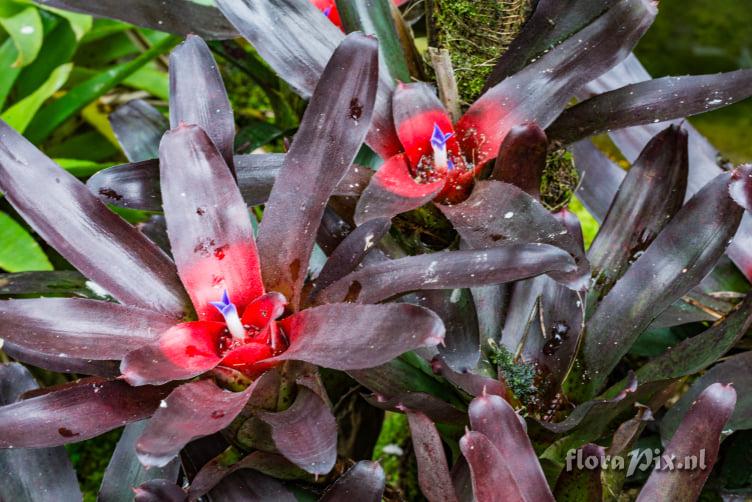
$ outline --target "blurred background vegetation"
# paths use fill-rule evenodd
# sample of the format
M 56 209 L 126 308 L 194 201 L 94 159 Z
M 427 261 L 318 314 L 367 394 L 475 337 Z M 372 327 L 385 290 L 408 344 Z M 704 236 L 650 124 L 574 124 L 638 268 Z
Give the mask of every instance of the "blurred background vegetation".
M 125 162 L 107 118 L 119 105 L 136 98 L 146 100 L 165 112 L 168 98 L 167 56 L 179 39 L 173 36 L 120 23 L 35 6 L 28 0 L 0 0 L 0 116 L 73 174 L 83 180 L 100 169 Z M 711 73 L 752 67 L 752 2 L 745 0 L 661 0 L 659 18 L 636 51 L 653 76 Z M 282 137 L 293 134 L 304 103 L 271 73 L 246 44 L 234 41 L 212 43 L 234 106 L 238 128 L 237 149 L 241 154 L 262 147 L 273 152 L 282 150 Z M 0 272 L 13 272 L 71 269 L 55 251 L 39 241 L 4 199 L 0 198 Z M 690 120 L 733 162 L 752 161 L 752 102 L 748 101 Z M 88 501 L 95 498 L 103 471 L 120 432 L 115 431 L 96 440 L 68 447 L 78 472 Z M 384 429 L 377 453 L 388 465 L 388 445 L 405 445 L 404 428 L 394 423 L 394 430 Z M 149 218 L 147 213 L 119 210 L 122 215 L 134 223 Z M 46 385 L 58 383 L 50 374 L 38 370 L 37 375 Z M 0 276 L 0 297 L 4 284 Z

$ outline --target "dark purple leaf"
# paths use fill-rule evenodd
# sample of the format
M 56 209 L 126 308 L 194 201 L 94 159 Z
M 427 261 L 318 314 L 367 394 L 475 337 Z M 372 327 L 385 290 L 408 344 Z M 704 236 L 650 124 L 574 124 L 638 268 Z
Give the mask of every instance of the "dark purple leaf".
M 501 397 L 493 395 L 483 395 L 475 398 L 470 404 L 469 409 L 470 426 L 473 430 L 481 433 L 494 445 L 508 467 L 525 499 L 539 501 L 554 500 L 549 487 L 520 417 L 509 404 Z
M 490 178 L 499 181 L 515 185 L 536 199 L 540 199 L 540 185 L 547 158 L 548 140 L 544 131 L 535 124 L 525 124 L 518 126 L 512 127 L 502 143 Z
M 136 445 L 137 454 L 143 465 L 149 467 L 162 467 L 168 464 L 186 444 L 198 437 L 212 434 L 228 426 L 244 407 L 255 386 L 251 386 L 242 392 L 233 392 L 225 391 L 209 380 L 200 380 L 179 386 L 161 401 Z
M 380 502 L 385 488 L 385 475 L 383 470 L 377 462 L 367 461 L 360 461 L 352 467 L 329 486 L 320 499 L 320 502 L 349 502 L 355 500 L 359 502 Z
M 587 324 L 582 353 L 584 369 L 588 374 L 590 391 L 594 394 L 602 386 L 611 370 L 628 350 L 642 331 L 662 312 L 701 281 L 711 270 L 723 253 L 737 229 L 744 212 L 729 195 L 729 184 L 734 176 L 746 177 L 752 171 L 752 167 L 742 167 L 733 173 L 720 174 L 686 204 L 602 300 Z M 751 184 L 752 178 L 746 178 Z
M 444 361 L 441 356 L 438 356 L 431 361 L 431 366 L 435 373 L 440 375 L 457 387 L 472 396 L 478 396 L 485 393 L 498 395 L 503 397 L 507 395 L 507 389 L 505 384 L 488 376 L 481 375 L 468 370 L 453 371 Z
M 181 487 L 177 486 L 173 480 L 159 479 L 152 479 L 133 489 L 134 502 L 183 502 L 187 501 L 187 494 Z M 101 499 L 101 493 L 99 499 Z
M 131 422 L 140 420 L 150 415 L 157 407 L 161 399 L 169 393 L 170 386 L 134 388 L 121 381 L 108 381 L 100 379 L 90 379 L 68 385 L 58 390 L 0 407 L 0 420 L 3 424 L 0 434 L 0 448 L 31 448 L 55 446 L 88 439 Z
M 625 58 L 653 21 L 657 10 L 652 0 L 621 0 L 604 14 L 574 36 L 542 56 L 535 62 L 491 88 L 475 102 L 457 123 L 457 129 L 465 152 L 472 152 L 477 164 L 482 163 L 496 155 L 503 140 L 511 128 L 524 122 L 533 122 L 544 128 L 551 124 L 564 108 L 571 97 L 590 81 L 605 72 Z
M 169 128 L 169 122 L 158 110 L 143 100 L 137 99 L 120 106 L 116 111 L 109 115 L 109 121 L 116 136 L 126 156 L 130 162 L 139 162 L 158 157 L 158 149 L 160 140 L 165 131 Z
M 233 28 L 216 8 L 189 0 L 167 0 L 156 2 L 149 0 L 131 0 L 126 7 L 118 0 L 98 0 L 94 2 L 87 0 L 39 0 L 40 4 L 92 15 L 98 17 L 113 18 L 143 27 L 183 35 L 193 33 L 209 39 L 227 39 L 238 36 Z
M 554 141 L 566 144 L 600 133 L 632 126 L 667 121 L 710 111 L 735 103 L 752 95 L 752 70 L 739 70 L 733 72 L 696 76 L 666 77 L 633 84 L 590 98 L 566 110 L 547 130 L 549 137 Z
M 326 203 L 338 183 L 350 166 L 361 146 L 371 120 L 378 76 L 378 54 L 376 41 L 361 34 L 352 34 L 347 37 L 333 55 L 309 104 L 300 126 L 266 205 L 258 236 L 264 283 L 268 290 L 281 292 L 289 299 L 291 308 L 297 310 L 309 260 L 315 242 L 316 230 L 321 221 Z M 320 128 L 326 123 L 326 133 Z
M 470 468 L 464 457 L 459 457 L 453 466 L 451 472 L 453 486 L 460 502 L 474 502 L 475 500 L 474 495 L 473 497 L 472 478 Z
M 153 242 L 159 246 L 164 251 L 169 254 L 171 254 L 171 249 L 169 239 L 167 232 L 167 225 L 165 217 L 162 215 L 151 215 L 147 221 L 138 224 L 137 228 Z
M 174 129 L 183 124 L 199 125 L 214 143 L 230 168 L 233 169 L 233 146 L 235 134 L 234 115 L 221 75 L 209 48 L 200 37 L 189 35 L 186 41 L 172 51 L 169 62 L 170 84 L 169 102 L 170 118 L 170 127 Z
M 648 144 L 632 167 L 616 194 L 605 219 L 587 255 L 591 263 L 593 282 L 590 295 L 594 307 L 600 296 L 605 294 L 622 275 L 631 261 L 636 259 L 651 243 L 681 207 L 685 197 L 688 170 L 687 133 L 676 126 L 669 126 Z
M 200 470 L 204 466 L 212 460 L 223 453 L 230 445 L 220 432 L 215 434 L 197 439 L 191 442 L 182 449 L 180 455 L 180 460 L 183 471 L 188 480 L 192 481 Z
M 502 334 L 503 317 L 508 299 L 508 289 L 510 285 L 493 285 L 470 289 L 478 321 L 481 344 L 487 343 L 488 338 L 498 342 Z
M 618 0 L 575 0 L 564 3 L 558 0 L 539 0 L 533 13 L 524 25 L 519 33 L 497 62 L 486 83 L 486 90 L 519 71 L 540 55 L 569 36 L 576 36 L 577 32 L 592 22 L 599 16 L 618 2 Z
M 207 495 L 209 502 L 297 502 L 297 498 L 285 486 L 275 479 L 252 470 L 244 470 L 233 473 L 226 478 Z
M 401 412 L 407 409 L 423 413 L 433 421 L 438 423 L 461 424 L 465 423 L 466 419 L 466 414 L 455 407 L 446 403 L 441 399 L 430 394 L 419 392 L 410 392 L 395 398 L 385 398 L 379 395 L 373 396 L 365 396 L 366 401 L 371 405 L 375 407 L 386 411 Z M 357 380 L 367 382 L 365 379 L 359 377 Z M 356 372 L 357 375 L 362 372 Z
M 55 271 L 25 272 L 9 274 L 0 274 L 0 296 L 6 296 L 13 297 L 23 295 L 46 296 L 75 296 L 89 298 L 96 296 L 94 292 L 87 287 L 87 280 L 79 272 L 66 270 L 67 271 Z
M 698 468 L 692 469 L 685 466 L 681 469 L 655 469 L 645 484 L 637 500 L 645 502 L 657 500 L 676 501 L 697 500 L 717 458 L 721 435 L 736 403 L 736 393 L 731 386 L 717 383 L 707 387 L 697 399 L 687 413 L 662 454 L 661 466 L 665 465 L 663 459 L 669 458 L 676 462 L 685 462 L 688 457 L 693 456 L 698 463 L 702 454 L 707 467 L 703 469 Z
M 748 212 L 752 212 L 752 169 L 745 170 L 737 170 L 734 174 L 729 189 L 731 197 Z
M 586 459 L 590 457 L 597 459 L 596 468 L 589 468 L 590 463 L 586 468 L 579 468 L 578 464 L 574 465 L 572 469 L 568 468 L 561 473 L 558 479 L 554 490 L 557 501 L 599 502 L 603 501 L 603 488 L 601 478 L 602 467 L 599 460 L 605 455 L 604 447 L 593 444 L 587 444 L 577 451 L 577 458 Z
M 345 238 L 339 246 L 332 252 L 318 276 L 315 283 L 317 289 L 322 289 L 353 271 L 360 265 L 364 257 L 384 236 L 389 230 L 391 223 L 388 219 L 373 219 L 357 228 Z
M 553 271 L 572 271 L 574 267 L 573 260 L 566 251 L 544 244 L 510 244 L 505 246 L 481 250 L 453 251 L 414 256 L 372 264 L 352 273 L 328 287 L 316 298 L 320 302 L 332 303 L 339 301 L 348 301 L 360 303 L 376 303 L 403 293 L 419 290 L 464 288 L 515 281 Z
M 9 501 L 24 500 L 42 501 L 67 500 L 76 501 L 82 498 L 75 472 L 67 453 L 63 446 L 54 448 L 34 449 L 21 448 L 0 450 L 0 470 L 3 474 L 3 482 L 0 486 L 0 499 Z M 18 363 L 0 364 L 0 405 L 12 404 L 25 392 L 37 388 L 37 384 L 28 370 Z
M 512 474 L 509 463 L 489 439 L 481 433 L 473 431 L 467 431 L 464 436 L 460 439 L 459 446 L 470 467 L 472 479 L 473 491 L 476 500 L 481 501 L 510 500 L 521 501 L 527 500 Z
M 0 190 L 5 193 L 5 198 L 38 233 L 80 271 L 123 303 L 159 311 L 179 318 L 184 315 L 186 300 L 172 261 L 155 245 L 128 223 L 110 211 L 75 178 L 46 157 L 5 123 L 0 123 Z
M 465 202 L 451 206 L 439 206 L 444 215 L 450 220 L 460 235 L 473 249 L 486 249 L 518 243 L 534 243 L 550 244 L 567 251 L 574 259 L 578 266 L 577 271 L 563 271 L 556 269 L 549 274 L 554 279 L 578 290 L 586 289 L 589 278 L 589 265 L 582 248 L 574 236 L 541 205 L 537 200 L 514 185 L 491 180 L 477 183 L 471 196 Z
M 253 237 L 253 230 L 246 205 L 241 196 L 231 172 L 213 142 L 200 127 L 183 125 L 165 134 L 160 146 L 160 176 L 166 217 L 172 252 L 181 278 L 201 320 L 223 320 L 222 316 L 210 302 L 219 301 L 222 292 L 216 286 L 221 285 L 240 312 L 264 292 L 259 271 L 259 260 Z
M 133 500 L 134 488 L 148 481 L 162 480 L 174 485 L 177 480 L 180 467 L 179 462 L 175 460 L 161 468 L 151 468 L 147 470 L 140 462 L 137 456 L 135 448 L 137 441 L 147 424 L 147 420 L 126 425 L 105 471 L 98 495 L 98 499 L 104 502 L 128 502 Z
M 544 288 L 548 282 L 546 276 L 539 276 L 532 279 L 516 282 L 510 285 L 509 303 L 504 321 L 501 339 L 501 344 L 512 354 L 517 355 L 523 346 L 525 340 L 533 325 L 537 321 L 538 311 L 538 305 Z
M 575 160 L 575 164 L 580 177 L 580 186 L 576 193 L 590 213 L 599 223 L 603 222 L 621 184 L 626 176 L 626 172 L 615 164 L 609 159 L 588 140 L 583 140 L 570 147 Z
M 217 4 L 227 18 L 255 48 L 261 56 L 281 77 L 304 97 L 312 96 L 319 81 L 323 76 L 325 68 L 336 49 L 343 39 L 343 33 L 308 0 L 272 0 L 261 2 L 246 0 L 218 0 Z M 391 96 L 394 85 L 385 64 L 379 76 L 378 92 L 370 131 L 366 140 L 370 147 L 384 159 L 401 152 L 401 145 L 396 135 L 391 110 Z
M 441 439 L 434 423 L 423 413 L 412 411 L 407 411 L 413 448 L 418 467 L 418 481 L 423 495 L 431 502 L 456 502 L 457 499 L 451 479 L 446 456 Z
M 337 431 L 336 420 L 327 402 L 315 392 L 304 386 L 298 386 L 298 394 L 292 406 L 284 411 L 275 413 L 263 412 L 257 416 L 271 426 L 274 443 L 279 452 L 296 465 L 307 472 L 318 475 L 327 474 L 335 464 L 337 455 Z
M 46 355 L 98 360 L 112 360 L 119 359 L 129 352 L 157 338 L 161 332 L 175 324 L 174 319 L 153 311 L 106 302 L 93 300 L 60 298 L 40 298 L 36 299 L 10 300 L 0 302 L 0 316 L 4 320 L 0 326 L 0 338 L 15 345 Z
M 9 356 L 17 361 L 51 371 L 62 373 L 74 373 L 84 375 L 93 375 L 108 378 L 114 378 L 119 375 L 118 365 L 118 361 L 106 361 L 76 358 L 74 357 L 62 357 L 58 354 L 46 354 L 8 342 L 4 342 L 1 349 Z
M 273 360 L 301 360 L 325 367 L 342 370 L 354 370 L 378 366 L 405 352 L 426 346 L 434 346 L 442 342 L 444 335 L 444 325 L 436 314 L 421 307 L 405 304 L 375 305 L 332 304 L 306 309 L 283 320 L 279 323 L 291 342 L 289 348 Z

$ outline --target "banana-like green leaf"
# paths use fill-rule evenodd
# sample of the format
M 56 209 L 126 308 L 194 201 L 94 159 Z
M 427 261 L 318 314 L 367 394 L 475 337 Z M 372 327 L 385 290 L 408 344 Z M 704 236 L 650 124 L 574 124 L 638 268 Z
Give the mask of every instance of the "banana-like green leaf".
M 3 112 L 1 118 L 20 133 L 24 132 L 36 113 L 41 108 L 45 101 L 60 89 L 64 85 L 68 78 L 73 67 L 72 63 L 68 63 L 60 66 L 54 70 L 46 81 L 31 94 L 22 100 L 18 102 Z
M 10 216 L 4 212 L 0 212 L 0 268 L 9 272 L 40 271 L 53 270 L 52 266 L 44 252 L 31 234 Z
M 43 43 L 43 27 L 41 17 L 37 8 L 33 6 L 25 6 L 8 2 L 0 12 L 0 24 L 9 35 L 16 47 L 18 55 L 12 67 L 19 68 L 30 64 L 38 55 Z

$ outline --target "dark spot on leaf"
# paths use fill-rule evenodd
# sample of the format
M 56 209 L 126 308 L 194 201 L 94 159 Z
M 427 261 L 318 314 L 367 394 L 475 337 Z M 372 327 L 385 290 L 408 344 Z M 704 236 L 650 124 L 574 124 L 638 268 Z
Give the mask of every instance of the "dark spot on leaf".
M 346 302 L 356 302 L 362 289 L 361 283 L 357 281 L 353 281 L 349 288 L 344 300 Z
M 215 248 L 214 252 L 214 256 L 219 260 L 220 260 L 224 259 L 226 250 L 227 250 L 229 246 L 228 245 L 224 245 L 219 247 Z
M 502 235 L 496 234 L 492 234 L 491 233 L 490 238 L 493 242 L 497 242 L 503 239 L 504 238 Z
M 217 244 L 214 239 L 205 238 L 199 241 L 194 248 L 194 253 L 200 254 L 202 256 L 206 257 L 210 257 L 212 253 L 211 249 Z
M 224 417 L 226 413 L 220 410 L 216 410 L 211 413 L 211 417 L 214 419 L 219 419 Z
M 196 214 L 200 216 L 202 216 L 206 213 L 206 209 L 203 207 L 198 207 L 196 210 Z
M 360 119 L 363 113 L 363 107 L 357 98 L 353 98 L 350 103 L 349 110 L 349 114 L 350 118 L 356 121 Z
M 122 200 L 123 198 L 124 197 L 114 190 L 110 188 L 100 188 L 99 190 L 99 194 L 109 199 L 116 200 Z
M 69 429 L 64 427 L 60 427 L 58 430 L 59 434 L 64 437 L 67 438 L 75 437 L 81 435 L 78 433 L 76 433 Z
M 289 270 L 291 279 L 293 283 L 297 283 L 300 273 L 301 264 L 299 259 L 295 259 L 290 265 L 290 266 Z

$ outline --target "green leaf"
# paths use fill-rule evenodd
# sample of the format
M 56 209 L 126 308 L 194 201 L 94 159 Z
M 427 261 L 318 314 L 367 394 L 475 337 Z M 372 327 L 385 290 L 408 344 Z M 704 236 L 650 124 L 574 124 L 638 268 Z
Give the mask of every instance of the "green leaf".
M 20 68 L 13 67 L 13 62 L 18 58 L 18 52 L 12 40 L 9 38 L 0 45 L 0 109 L 1 111 L 10 91 L 14 84 L 20 72 Z
M 79 159 L 53 158 L 54 161 L 63 168 L 75 176 L 82 178 L 86 178 L 105 168 L 111 167 L 111 163 L 100 163 L 88 160 Z
M 142 90 L 156 97 L 165 101 L 169 101 L 169 79 L 167 73 L 148 66 L 145 66 L 123 81 L 123 84 L 138 90 Z
M 13 67 L 22 67 L 31 63 L 37 56 L 42 46 L 43 36 L 43 30 L 42 21 L 38 9 L 32 6 L 20 9 L 14 13 L 12 8 L 5 12 L 9 15 L 6 17 L 0 17 L 0 24 L 8 33 L 16 47 L 18 54 L 17 60 L 13 63 Z
M 53 267 L 37 242 L 22 226 L 6 213 L 0 212 L 0 268 L 10 272 L 53 270 Z
M 169 37 L 156 44 L 145 52 L 129 62 L 116 66 L 89 79 L 70 90 L 67 94 L 51 104 L 45 107 L 39 112 L 30 125 L 27 132 L 28 139 L 35 143 L 39 143 L 45 139 L 60 125 L 83 109 L 86 105 L 102 96 L 146 64 L 154 58 L 168 51 L 178 43 L 179 39 L 175 37 Z
M 90 31 L 93 25 L 93 20 L 92 16 L 68 11 L 51 7 L 42 7 L 46 10 L 64 18 L 68 23 L 75 34 L 76 40 L 79 41 Z
M 73 65 L 69 63 L 60 66 L 54 70 L 48 79 L 33 93 L 12 106 L 2 114 L 2 119 L 19 132 L 23 133 L 45 101 L 49 98 L 63 86 L 69 77 Z
M 37 58 L 30 64 L 22 69 L 13 90 L 13 97 L 15 101 L 20 101 L 35 92 L 50 76 L 53 71 L 62 64 L 70 62 L 73 55 L 77 49 L 77 44 L 74 33 L 67 23 L 54 17 L 52 21 L 45 22 L 45 32 L 43 46 Z

